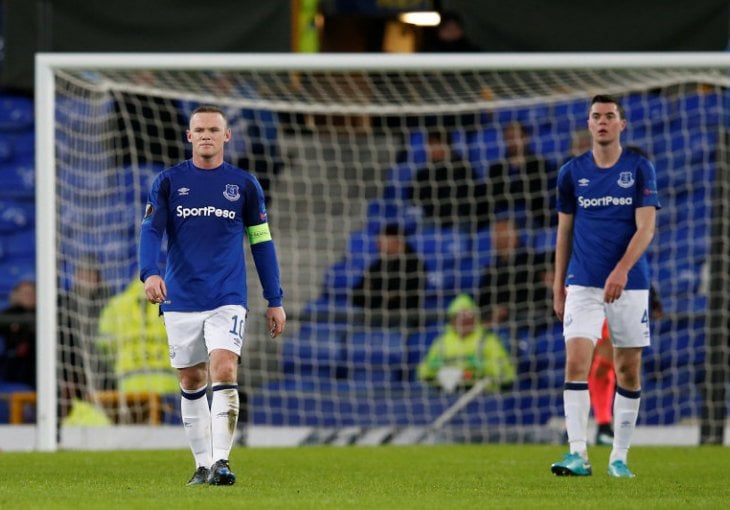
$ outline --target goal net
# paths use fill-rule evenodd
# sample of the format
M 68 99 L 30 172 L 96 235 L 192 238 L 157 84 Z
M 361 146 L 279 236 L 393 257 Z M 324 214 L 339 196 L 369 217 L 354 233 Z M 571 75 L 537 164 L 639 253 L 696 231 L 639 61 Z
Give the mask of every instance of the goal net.
M 559 166 L 571 157 L 571 143 L 586 126 L 590 97 L 601 92 L 621 98 L 629 124 L 622 141 L 647 153 L 656 166 L 661 203 L 656 237 L 649 250 L 653 283 L 663 304 L 663 315 L 653 322 L 652 346 L 645 351 L 640 426 L 666 428 L 703 420 L 703 433 L 716 434 L 724 419 L 727 346 L 729 253 L 727 136 L 730 81 L 727 56 L 587 55 L 364 55 L 207 55 L 40 55 L 37 76 L 39 290 L 41 373 L 38 414 L 39 448 L 55 448 L 55 422 L 67 427 L 92 419 L 111 427 L 133 424 L 179 424 L 178 397 L 159 319 L 135 305 L 138 231 L 150 182 L 161 169 L 189 156 L 184 132 L 192 108 L 202 103 L 223 106 L 234 134 L 226 158 L 257 175 L 266 192 L 272 231 L 280 259 L 289 322 L 283 339 L 271 341 L 266 333 L 264 299 L 249 259 L 249 316 L 239 382 L 243 400 L 241 420 L 252 440 L 283 430 L 291 443 L 367 443 L 429 441 L 560 441 L 565 348 L 546 288 L 555 236 L 554 179 Z M 471 296 L 514 371 L 491 371 L 492 359 L 474 361 L 468 376 L 452 388 L 446 370 L 427 372 L 438 364 L 424 362 L 434 340 L 444 331 L 455 297 Z M 422 278 L 412 277 L 409 264 L 394 264 L 402 279 L 363 285 L 364 276 L 378 257 L 378 236 L 387 229 L 403 235 L 422 264 Z M 515 227 L 524 268 L 497 266 L 504 224 Z M 436 195 L 430 194 L 418 172 L 430 166 L 443 178 Z M 438 163 L 429 142 L 437 133 L 448 146 L 446 162 Z

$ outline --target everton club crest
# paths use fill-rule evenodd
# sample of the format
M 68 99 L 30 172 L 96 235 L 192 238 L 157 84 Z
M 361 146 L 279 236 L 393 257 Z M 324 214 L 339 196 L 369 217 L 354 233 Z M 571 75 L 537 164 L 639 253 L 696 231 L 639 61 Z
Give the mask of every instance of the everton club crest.
M 619 178 L 617 182 L 620 187 L 625 188 L 629 188 L 634 185 L 634 181 L 633 176 L 631 172 L 620 172 Z
M 231 184 L 227 184 L 225 190 L 223 194 L 226 199 L 232 202 L 239 200 L 240 196 L 239 189 L 238 185 Z

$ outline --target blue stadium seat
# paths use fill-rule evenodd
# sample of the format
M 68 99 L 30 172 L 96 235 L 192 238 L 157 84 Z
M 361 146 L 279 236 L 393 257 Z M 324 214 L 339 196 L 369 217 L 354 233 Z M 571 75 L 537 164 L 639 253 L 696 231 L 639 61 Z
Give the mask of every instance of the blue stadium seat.
M 126 191 L 124 199 L 128 205 L 142 209 L 146 203 L 152 184 L 154 180 L 164 168 L 163 165 L 152 163 L 143 163 L 137 167 L 129 166 L 123 168 L 114 176 L 118 179 L 123 181 L 115 184 Z
M 565 349 L 565 343 L 562 333 L 562 324 L 556 320 L 548 329 L 539 333 L 533 337 L 528 336 L 518 339 L 519 344 L 517 364 L 517 370 L 518 374 L 532 373 L 545 380 L 549 379 L 555 381 L 554 372 L 558 370 L 560 381 L 564 378 L 563 374 L 566 356 Z M 545 373 L 545 377 L 541 376 Z
M 409 370 L 409 380 L 416 380 L 417 376 L 416 370 L 418 365 L 425 357 L 429 349 L 433 342 L 443 330 L 443 324 L 435 324 L 429 325 L 416 332 L 411 333 L 406 340 L 406 347 L 405 360 Z
M 625 110 L 628 123 L 631 124 L 648 120 L 652 121 L 656 121 L 667 118 L 671 111 L 671 104 L 669 99 L 664 94 L 656 93 L 637 93 L 626 96 L 621 99 Z
M 478 294 L 481 275 L 483 268 L 479 263 L 479 258 L 475 255 L 473 251 L 470 251 L 458 261 L 455 271 L 455 289 L 459 292 L 468 294 L 473 296 Z
M 404 366 L 405 340 L 400 331 L 392 329 L 368 329 L 348 332 L 345 337 L 345 348 L 349 379 L 377 383 L 402 380 Z
M 549 122 L 541 122 L 532 134 L 530 138 L 530 148 L 532 152 L 549 160 L 558 161 L 562 161 L 570 151 L 571 139 L 570 132 L 559 129 L 556 124 Z
M 28 164 L 33 162 L 35 158 L 35 130 L 29 130 L 27 131 L 10 131 L 5 133 L 3 138 L 13 145 L 13 160 L 16 161 Z
M 342 376 L 346 367 L 344 353 L 345 326 L 341 324 L 318 322 L 304 322 L 297 333 L 285 339 L 282 344 L 282 369 L 284 373 L 300 376 L 311 376 L 329 378 L 337 378 Z
M 528 241 L 528 246 L 539 253 L 551 253 L 555 251 L 557 231 L 556 227 L 552 228 L 547 228 L 535 230 L 529 234 Z
M 414 131 L 409 134 L 407 144 L 407 161 L 418 165 L 422 165 L 427 161 L 428 157 L 426 147 L 426 131 Z
M 367 205 L 366 214 L 367 229 L 369 233 L 374 235 L 380 233 L 385 226 L 390 223 L 396 223 L 402 225 L 406 233 L 411 232 L 416 228 L 421 218 L 422 212 L 418 207 L 414 206 L 408 201 L 400 199 L 375 198 L 370 200 Z
M 360 426 L 366 427 L 385 426 L 427 425 L 432 423 L 456 402 L 460 395 L 443 393 L 418 383 L 394 384 L 379 390 L 371 386 L 363 386 L 358 382 L 328 386 L 304 380 L 284 380 L 272 383 L 254 392 L 252 402 L 254 424 L 331 427 Z M 559 409 L 560 394 L 556 390 L 524 393 L 484 394 L 479 396 L 453 418 L 449 425 L 457 427 L 483 427 L 493 425 L 530 425 L 545 424 Z
M 472 246 L 478 261 L 478 267 L 481 268 L 491 264 L 493 258 L 491 234 L 491 230 L 488 228 L 484 228 L 477 232 L 472 241 Z
M 448 302 L 458 293 L 458 283 L 461 277 L 460 272 L 461 261 L 469 255 L 471 242 L 468 235 L 456 228 L 444 228 L 422 227 L 408 237 L 410 244 L 422 259 L 428 272 L 427 277 L 428 284 L 425 302 L 425 307 L 429 309 L 446 309 Z
M 36 251 L 35 240 L 35 229 L 19 229 L 14 232 L 5 234 L 0 237 L 0 253 L 5 262 L 13 263 L 17 261 L 34 260 Z
M 365 268 L 360 261 L 347 259 L 343 259 L 327 267 L 323 279 L 323 293 L 324 303 L 330 304 L 336 306 L 347 306 L 349 303 L 349 290 L 361 280 Z
M 16 198 L 0 198 L 0 234 L 9 234 L 18 230 L 27 229 L 35 229 L 35 205 L 33 201 Z M 0 186 L 5 186 L 4 182 L 0 180 Z
M 702 263 L 693 263 L 683 260 L 674 262 L 670 261 L 663 265 L 660 265 L 657 276 L 659 294 L 671 304 L 672 297 L 696 295 L 698 291 L 702 276 Z M 683 310 L 673 310 L 679 312 Z
M 406 162 L 395 165 L 387 170 L 383 192 L 383 198 L 390 200 L 405 200 L 409 198 L 411 193 L 413 179 L 419 166 L 411 162 Z
M 28 199 L 33 199 L 35 195 L 35 172 L 33 164 L 14 161 L 7 163 L 0 163 L 0 199 L 4 197 L 14 197 Z
M 57 96 L 55 106 L 55 114 L 57 122 L 62 124 L 69 129 L 76 131 L 81 131 L 88 130 L 89 123 L 103 121 L 104 117 L 110 115 L 114 112 L 114 101 L 111 99 L 106 99 L 101 102 L 97 99 L 93 100 L 77 96 L 73 97 L 67 96 Z
M 723 113 L 721 96 L 714 92 L 696 92 L 679 96 L 676 100 L 676 110 L 681 113 L 680 117 L 687 130 L 693 130 L 700 128 L 719 126 L 721 123 Z
M 33 100 L 29 97 L 2 94 L 0 97 L 0 130 L 7 131 L 13 131 L 32 130 L 34 123 L 34 117 Z
M 468 135 L 467 140 L 467 158 L 473 167 L 477 172 L 481 172 L 482 177 L 486 177 L 486 168 L 494 161 L 500 159 L 503 155 L 502 134 L 500 129 L 496 128 L 484 128 Z
M 359 230 L 354 231 L 349 234 L 345 257 L 350 261 L 352 266 L 364 270 L 378 257 L 377 236 L 377 232 Z
M 584 120 L 587 119 L 590 105 L 589 101 L 584 99 L 579 100 L 569 101 L 555 103 L 552 107 L 552 112 L 549 112 L 547 118 L 556 119 L 557 122 L 565 122 L 565 119 L 581 119 L 580 127 L 585 127 L 585 123 Z M 564 131 L 572 131 L 576 126 L 564 126 Z
M 704 379 L 704 367 L 700 365 L 684 365 L 660 372 L 650 372 L 645 375 L 642 382 L 642 411 L 639 415 L 637 425 L 672 425 L 678 423 L 683 419 L 700 417 L 702 413 L 702 397 L 699 385 Z
M 13 161 L 15 156 L 14 145 L 12 141 L 2 132 L 0 132 L 0 165 Z
M 412 247 L 422 258 L 428 270 L 434 272 L 442 271 L 448 268 L 453 268 L 458 260 L 471 249 L 469 236 L 457 228 L 447 227 L 422 227 L 409 235 L 408 239 Z
M 523 106 L 519 107 L 503 108 L 494 111 L 495 120 L 497 124 L 502 125 L 512 121 L 517 121 L 529 127 L 530 125 L 542 122 L 546 119 L 550 118 L 551 108 L 548 104 L 534 104 L 536 105 Z

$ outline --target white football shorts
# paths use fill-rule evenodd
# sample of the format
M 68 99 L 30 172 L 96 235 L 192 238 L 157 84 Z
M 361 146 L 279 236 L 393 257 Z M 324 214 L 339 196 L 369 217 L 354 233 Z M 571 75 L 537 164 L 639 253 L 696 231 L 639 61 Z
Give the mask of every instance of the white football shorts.
M 225 305 L 209 311 L 199 312 L 165 312 L 163 316 L 167 333 L 171 366 L 175 368 L 187 368 L 208 361 L 210 352 L 215 349 L 224 349 L 236 353 L 240 357 L 244 339 L 244 333 L 247 311 L 242 305 Z
M 591 339 L 595 344 L 601 336 L 604 319 L 608 320 L 609 330 L 614 347 L 645 347 L 650 345 L 649 296 L 649 290 L 624 290 L 619 299 L 610 304 L 603 302 L 604 290 L 600 288 L 571 285 L 567 292 L 563 322 L 563 331 L 565 340 L 578 337 Z

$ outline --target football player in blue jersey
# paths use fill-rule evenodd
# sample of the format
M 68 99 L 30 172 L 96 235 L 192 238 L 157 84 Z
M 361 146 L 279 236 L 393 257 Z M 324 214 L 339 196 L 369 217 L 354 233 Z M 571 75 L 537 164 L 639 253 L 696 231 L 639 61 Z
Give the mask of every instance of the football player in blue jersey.
M 277 256 L 269 229 L 263 191 L 254 175 L 224 161 L 224 147 L 231 137 L 224 112 L 215 106 L 200 106 L 191 115 L 187 137 L 192 146 L 192 158 L 161 172 L 152 185 L 142 225 L 140 240 L 140 275 L 147 299 L 160 304 L 167 332 L 171 365 L 178 369 L 181 391 L 181 414 L 184 427 L 196 464 L 196 470 L 188 485 L 231 485 L 236 481 L 228 463 L 239 412 L 237 372 L 244 340 L 244 329 L 248 307 L 243 241 L 246 234 L 268 306 L 267 313 L 268 327 L 272 338 L 283 333 L 286 322 Z M 164 279 L 157 263 L 164 233 L 169 239 Z M 207 394 L 210 376 L 212 399 L 209 407 Z
M 558 223 L 553 294 L 555 313 L 562 322 L 567 353 L 563 399 L 570 452 L 560 461 L 551 465 L 553 474 L 584 476 L 592 473 L 587 451 L 587 423 L 591 406 L 587 382 L 596 341 L 600 338 L 603 322 L 607 318 L 614 347 L 617 386 L 613 412 L 615 430 L 608 471 L 611 477 L 634 478 L 627 465 L 627 456 L 638 415 L 641 387 L 640 376 L 642 349 L 650 344 L 649 268 L 645 253 L 654 236 L 656 212 L 660 207 L 654 165 L 637 151 L 622 147 L 620 136 L 626 126 L 624 111 L 617 99 L 606 95 L 597 95 L 591 103 L 587 125 L 593 138 L 591 150 L 570 160 L 561 168 L 558 179 Z

